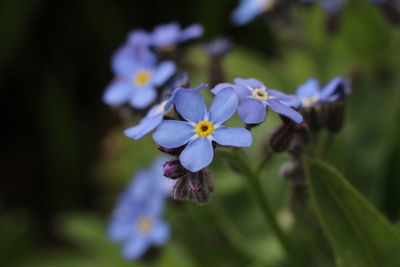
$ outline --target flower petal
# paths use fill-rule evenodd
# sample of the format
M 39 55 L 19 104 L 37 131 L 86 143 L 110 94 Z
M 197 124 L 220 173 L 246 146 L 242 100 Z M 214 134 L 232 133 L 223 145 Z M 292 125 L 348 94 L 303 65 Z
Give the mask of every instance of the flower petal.
M 252 142 L 252 136 L 249 130 L 246 129 L 241 127 L 234 127 L 236 128 L 228 127 L 219 127 L 214 131 L 213 136 L 213 137 L 218 144 L 227 146 L 242 147 L 247 147 L 251 146 Z
M 216 95 L 214 99 L 210 108 L 209 115 L 209 120 L 213 122 L 214 124 L 218 124 L 222 123 L 231 117 L 235 112 L 237 108 L 238 104 L 238 96 L 232 88 L 225 88 Z
M 151 237 L 150 237 L 153 244 L 158 245 L 158 246 L 166 243 L 168 240 L 170 236 L 170 228 L 168 224 L 165 222 L 160 220 L 156 222 L 153 228 L 151 233 Z
M 174 148 L 179 147 L 189 142 L 190 138 L 195 135 L 194 131 L 193 126 L 186 122 L 180 121 L 171 120 L 167 120 L 162 122 L 157 129 L 153 134 L 153 138 L 156 143 L 164 147 L 169 148 Z
M 206 138 L 196 138 L 189 143 L 187 147 L 183 150 L 180 156 L 180 161 L 183 167 L 193 172 L 196 172 L 204 168 L 210 164 L 213 158 L 214 153 L 213 148 L 211 141 Z
M 128 137 L 137 140 L 142 138 L 157 127 L 161 122 L 163 118 L 163 112 L 155 113 L 154 109 L 158 109 L 158 106 L 156 106 L 151 109 L 146 117 L 141 120 L 139 124 L 133 127 L 129 128 L 124 131 L 124 134 Z
M 317 95 L 319 95 L 319 81 L 316 79 L 312 78 L 307 81 L 299 86 L 296 91 L 296 95 L 300 98 L 306 98 L 313 97 Z
M 336 93 L 338 93 L 336 90 L 338 89 L 340 85 L 343 81 L 342 77 L 338 76 L 333 79 L 326 85 L 321 89 L 321 97 L 322 101 Z
M 257 124 L 261 123 L 265 120 L 267 113 L 266 107 L 265 106 L 260 100 L 252 99 L 247 99 L 245 100 L 239 104 L 238 109 L 238 113 L 241 120 L 246 124 Z
M 127 82 L 123 81 L 113 81 L 106 89 L 106 90 L 103 96 L 103 100 L 106 104 L 111 105 L 120 105 L 126 102 L 128 102 L 130 97 L 134 90 L 131 84 Z
M 174 63 L 171 61 L 165 61 L 161 63 L 160 63 L 154 73 L 153 83 L 157 86 L 160 86 L 172 76 L 176 68 Z
M 229 87 L 233 88 L 240 99 L 245 97 L 251 94 L 251 92 L 248 88 L 244 87 L 244 86 L 227 83 L 221 83 L 217 85 L 210 91 L 214 94 L 215 94 L 219 93 L 222 90 Z
M 293 95 L 286 94 L 280 91 L 272 89 L 267 89 L 268 95 L 273 97 L 275 99 L 282 101 L 289 102 L 293 101 L 296 97 L 297 96 Z
M 149 243 L 145 236 L 141 235 L 138 232 L 131 237 L 129 241 L 128 241 L 124 244 L 123 253 L 124 258 L 128 260 L 134 260 L 139 258 L 145 253 L 149 246 Z
M 150 105 L 156 98 L 157 94 L 156 90 L 152 87 L 144 87 L 142 88 L 136 88 L 133 95 L 130 100 L 130 105 L 135 108 L 139 109 L 143 109 Z
M 287 117 L 291 119 L 297 123 L 300 123 L 303 119 L 302 115 L 301 114 L 290 107 L 284 104 L 283 104 L 277 100 L 268 100 L 267 103 L 271 108 L 273 111 L 277 113 Z
M 241 78 L 238 78 L 234 79 L 234 82 L 239 85 L 243 86 L 247 88 L 247 87 L 251 87 L 252 89 L 256 89 L 265 88 L 265 85 L 260 81 L 253 78 L 245 79 Z
M 196 38 L 200 37 L 203 33 L 203 27 L 199 24 L 193 24 L 182 30 L 180 40 L 180 42 L 183 42 L 187 40 Z
M 205 118 L 207 111 L 206 105 L 203 98 L 200 93 L 196 90 L 192 90 L 180 90 L 176 93 L 175 98 L 175 105 L 177 110 L 180 115 L 188 121 L 197 123 L 201 121 Z

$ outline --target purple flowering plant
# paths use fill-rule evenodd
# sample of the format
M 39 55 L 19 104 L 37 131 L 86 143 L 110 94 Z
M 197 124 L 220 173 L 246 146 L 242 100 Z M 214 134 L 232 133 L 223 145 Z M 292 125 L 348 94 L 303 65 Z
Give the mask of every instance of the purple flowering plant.
M 217 165 L 213 159 L 224 160 L 234 172 L 245 178 L 264 214 L 288 256 L 296 261 L 301 261 L 293 251 L 285 234 L 278 224 L 261 189 L 260 174 L 272 157 L 285 152 L 290 159 L 281 166 L 280 175 L 294 186 L 307 184 L 306 158 L 314 155 L 319 134 L 325 129 L 331 137 L 342 128 L 344 122 L 345 100 L 350 94 L 350 81 L 338 76 L 322 87 L 314 77 L 298 87 L 294 95 L 268 87 L 262 82 L 254 78 L 235 78 L 231 84 L 225 80 L 223 61 L 232 49 L 231 42 L 224 38 L 219 38 L 204 46 L 209 62 L 208 80 L 212 86 L 209 91 L 203 83 L 193 90 L 184 65 L 176 52 L 180 43 L 199 37 L 203 32 L 202 26 L 195 24 L 183 29 L 176 22 L 155 26 L 152 32 L 137 30 L 130 32 L 126 42 L 112 57 L 112 69 L 116 77 L 103 94 L 103 101 L 113 106 L 128 104 L 134 113 L 129 122 L 141 119 L 136 125 L 125 130 L 124 135 L 137 141 L 153 131 L 152 138 L 156 148 L 169 156 L 156 161 L 151 170 L 139 171 L 119 200 L 110 222 L 109 231 L 110 239 L 122 245 L 125 258 L 135 260 L 143 256 L 150 247 L 159 246 L 167 242 L 170 234 L 169 226 L 162 217 L 166 198 L 170 196 L 177 200 L 188 200 L 201 204 L 207 203 L 214 190 L 212 171 Z M 231 17 L 237 25 L 242 25 L 275 6 L 275 0 L 242 1 Z M 263 133 L 261 145 L 254 145 L 253 133 L 264 130 L 261 125 L 269 124 L 268 115 L 271 111 L 279 115 L 281 123 L 271 134 Z M 254 160 L 248 158 L 246 150 L 257 149 L 262 152 Z M 204 96 L 207 92 L 212 99 L 208 109 Z M 237 113 L 240 120 L 231 119 Z

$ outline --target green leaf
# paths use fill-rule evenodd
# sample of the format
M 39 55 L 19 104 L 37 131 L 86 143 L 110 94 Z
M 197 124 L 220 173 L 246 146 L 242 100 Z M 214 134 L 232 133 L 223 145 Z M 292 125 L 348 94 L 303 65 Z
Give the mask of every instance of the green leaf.
M 374 266 L 387 267 L 400 266 L 400 235 L 378 211 L 352 186 L 332 167 L 320 161 L 311 161 L 309 165 L 311 193 L 320 222 L 333 248 L 338 266 L 355 267 L 376 267 Z

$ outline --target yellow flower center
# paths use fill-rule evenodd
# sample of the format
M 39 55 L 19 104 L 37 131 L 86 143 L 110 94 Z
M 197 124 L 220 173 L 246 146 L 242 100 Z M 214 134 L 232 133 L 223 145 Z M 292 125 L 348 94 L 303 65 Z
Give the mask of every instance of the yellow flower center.
M 136 86 L 141 87 L 147 85 L 150 79 L 151 75 L 151 73 L 147 70 L 139 70 L 133 77 L 133 81 Z
M 253 98 L 258 99 L 264 101 L 266 101 L 269 97 L 267 92 L 263 89 L 255 89 L 254 91 L 253 89 L 252 96 Z
M 212 122 L 206 121 L 202 121 L 198 123 L 195 128 L 195 132 L 201 137 L 207 137 L 212 134 L 214 130 L 214 126 Z
M 144 233 L 148 232 L 151 228 L 153 223 L 152 223 L 151 219 L 145 216 L 142 216 L 138 221 L 137 226 L 139 231 Z
M 302 100 L 302 104 L 304 107 L 308 107 L 312 105 L 318 101 L 319 97 L 318 96 L 314 96 L 312 97 L 306 98 Z

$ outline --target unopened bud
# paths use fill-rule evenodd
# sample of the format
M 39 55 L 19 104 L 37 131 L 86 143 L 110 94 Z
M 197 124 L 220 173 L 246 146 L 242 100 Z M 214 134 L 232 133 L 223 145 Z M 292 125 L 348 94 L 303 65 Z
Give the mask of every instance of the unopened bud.
M 269 142 L 271 147 L 274 152 L 278 153 L 286 151 L 287 148 L 294 135 L 294 133 L 292 130 L 293 122 L 289 121 L 291 122 L 284 122 L 272 135 Z
M 169 161 L 164 164 L 163 167 L 164 176 L 172 179 L 176 179 L 183 176 L 187 173 L 187 171 L 181 164 L 179 160 L 171 160 L 173 161 Z
M 209 172 L 205 170 L 200 171 L 195 173 L 189 173 L 178 180 L 173 189 L 173 197 L 176 199 L 186 200 L 190 200 L 196 202 L 200 204 L 206 203 L 208 200 L 210 195 L 214 190 L 213 184 L 211 180 L 211 176 Z
M 303 161 L 301 157 L 297 157 L 286 163 L 282 165 L 279 172 L 281 176 L 282 177 L 286 179 L 295 183 L 302 184 L 304 184 L 306 180 L 305 172 L 304 167 Z
M 331 103 L 324 105 L 323 110 L 323 119 L 324 125 L 327 130 L 332 133 L 336 133 L 340 131 L 342 129 L 345 119 L 345 100 L 339 100 L 339 101 Z
M 165 153 L 172 155 L 179 155 L 182 151 L 184 148 L 184 146 L 183 146 L 176 148 L 168 148 L 158 145 L 157 146 L 158 150 Z

